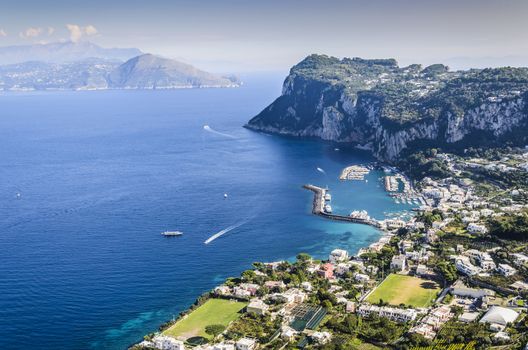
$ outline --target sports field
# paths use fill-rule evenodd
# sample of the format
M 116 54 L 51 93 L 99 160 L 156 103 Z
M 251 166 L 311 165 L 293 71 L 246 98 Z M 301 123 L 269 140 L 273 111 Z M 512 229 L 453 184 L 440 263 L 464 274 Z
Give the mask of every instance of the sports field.
M 243 302 L 232 301 L 221 299 L 209 299 L 208 301 L 196 309 L 185 318 L 181 320 L 163 332 L 165 335 L 169 335 L 182 340 L 185 340 L 191 337 L 200 336 L 210 339 L 212 337 L 205 333 L 205 327 L 214 324 L 221 324 L 226 326 L 239 317 L 239 312 L 248 304 Z
M 440 290 L 439 286 L 436 282 L 406 275 L 390 274 L 368 297 L 366 301 L 372 304 L 377 304 L 381 299 L 389 304 L 397 306 L 403 303 L 403 304 L 415 307 L 427 307 L 435 300 Z

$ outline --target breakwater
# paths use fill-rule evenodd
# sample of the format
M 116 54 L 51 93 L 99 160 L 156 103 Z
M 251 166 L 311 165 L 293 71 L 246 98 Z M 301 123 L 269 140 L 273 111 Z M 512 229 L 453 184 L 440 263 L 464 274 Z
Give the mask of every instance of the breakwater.
M 324 208 L 325 202 L 324 198 L 327 190 L 323 188 L 309 184 L 306 185 L 302 187 L 313 192 L 314 194 L 312 209 L 312 213 L 314 214 L 331 220 L 348 222 L 362 224 L 373 226 L 377 228 L 381 228 L 382 226 L 380 222 L 374 219 L 370 218 L 366 219 L 329 213 L 325 212 Z

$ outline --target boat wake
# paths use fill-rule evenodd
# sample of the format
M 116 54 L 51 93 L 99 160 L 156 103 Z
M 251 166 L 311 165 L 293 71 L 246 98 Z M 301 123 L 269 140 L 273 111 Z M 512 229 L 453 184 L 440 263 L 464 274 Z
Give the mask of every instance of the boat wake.
M 204 125 L 203 128 L 204 130 L 214 134 L 220 135 L 221 136 L 230 138 L 235 139 L 235 137 L 229 134 L 223 133 L 213 129 L 208 125 Z
M 243 225 L 249 221 L 250 220 L 246 220 L 233 225 L 228 227 L 222 230 L 208 238 L 205 242 L 204 240 L 204 244 L 208 244 L 225 234 Z

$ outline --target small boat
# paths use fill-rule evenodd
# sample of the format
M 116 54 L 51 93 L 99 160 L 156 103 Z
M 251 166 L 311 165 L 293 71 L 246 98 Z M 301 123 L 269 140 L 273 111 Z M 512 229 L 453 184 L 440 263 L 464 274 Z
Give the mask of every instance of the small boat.
M 179 231 L 165 231 L 161 233 L 164 236 L 169 236 L 167 237 L 175 236 L 179 236 L 183 235 L 183 232 Z
M 324 197 L 325 201 L 331 201 L 331 194 L 327 192 L 326 193 Z
M 228 198 L 228 194 L 226 193 L 224 193 L 224 199 L 227 199 Z
M 327 213 L 332 213 L 332 207 L 328 204 L 327 203 L 324 207 L 324 211 Z
M 16 198 L 19 199 L 21 198 L 21 193 L 16 193 Z

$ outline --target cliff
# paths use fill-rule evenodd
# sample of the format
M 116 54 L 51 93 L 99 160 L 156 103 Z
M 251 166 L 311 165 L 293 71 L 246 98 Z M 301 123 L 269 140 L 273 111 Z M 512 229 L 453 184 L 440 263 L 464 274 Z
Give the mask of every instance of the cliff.
M 438 64 L 423 68 L 420 64 L 400 68 L 394 59 L 381 59 L 369 60 L 358 58 L 339 59 L 322 55 L 311 55 L 292 68 L 284 83 L 281 96 L 250 121 L 245 127 L 259 131 L 303 137 L 314 137 L 330 141 L 355 143 L 358 147 L 369 149 L 380 160 L 394 161 L 406 150 L 429 146 L 448 148 L 478 147 L 504 144 L 525 145 L 528 140 L 528 68 L 503 68 L 450 72 L 447 66 Z

